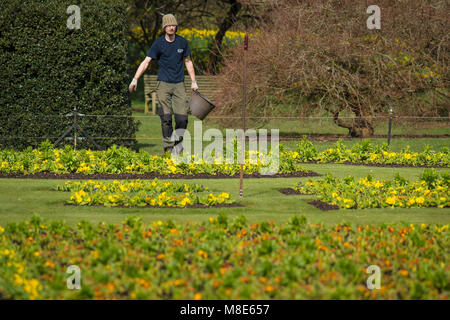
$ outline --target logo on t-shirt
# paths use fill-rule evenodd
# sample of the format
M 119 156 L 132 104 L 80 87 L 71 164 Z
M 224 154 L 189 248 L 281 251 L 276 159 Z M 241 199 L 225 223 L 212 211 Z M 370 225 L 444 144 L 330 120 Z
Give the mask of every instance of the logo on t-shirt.
M 178 54 L 179 53 L 182 53 L 183 51 L 183 49 L 177 49 Z

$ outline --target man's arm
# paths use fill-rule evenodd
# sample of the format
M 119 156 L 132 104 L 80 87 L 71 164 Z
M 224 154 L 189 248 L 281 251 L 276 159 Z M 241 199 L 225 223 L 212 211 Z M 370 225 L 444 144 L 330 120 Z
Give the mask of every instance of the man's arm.
M 150 64 L 151 58 L 147 56 L 142 62 L 139 67 L 129 87 L 130 94 L 133 90 L 136 91 L 137 85 L 137 81 L 146 70 Z
M 187 69 L 189 75 L 191 79 L 192 84 L 191 85 L 192 90 L 198 90 L 198 86 L 196 81 L 194 68 L 193 63 L 188 55 L 186 58 L 185 56 L 185 65 Z

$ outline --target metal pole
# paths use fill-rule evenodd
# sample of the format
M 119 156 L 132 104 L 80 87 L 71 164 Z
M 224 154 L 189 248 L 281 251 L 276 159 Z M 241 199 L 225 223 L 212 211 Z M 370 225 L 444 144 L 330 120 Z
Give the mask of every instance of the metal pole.
M 77 114 L 78 116 L 76 105 L 74 108 L 74 150 L 76 150 L 77 146 Z
M 243 72 L 243 94 L 242 117 L 242 127 L 243 131 L 241 143 L 241 147 L 240 176 L 240 197 L 243 197 L 243 163 L 245 160 L 245 119 L 246 97 L 246 61 L 248 46 L 248 36 L 249 35 L 245 34 L 244 43 L 244 54 L 243 65 L 244 63 Z
M 392 107 L 390 107 L 389 112 L 389 117 L 388 134 L 388 145 L 390 145 L 391 133 L 392 121 L 392 117 L 393 111 Z

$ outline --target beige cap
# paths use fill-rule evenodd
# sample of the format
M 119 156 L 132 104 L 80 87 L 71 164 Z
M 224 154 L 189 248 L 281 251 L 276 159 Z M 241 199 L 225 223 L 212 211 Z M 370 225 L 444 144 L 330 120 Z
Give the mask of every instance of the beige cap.
M 162 29 L 169 25 L 178 25 L 176 20 L 175 16 L 171 14 L 166 14 L 168 15 L 164 15 L 162 19 Z

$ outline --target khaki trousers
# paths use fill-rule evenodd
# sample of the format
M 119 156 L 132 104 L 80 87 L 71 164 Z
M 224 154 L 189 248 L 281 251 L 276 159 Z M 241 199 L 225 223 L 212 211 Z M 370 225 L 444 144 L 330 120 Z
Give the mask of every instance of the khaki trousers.
M 173 131 L 172 116 L 173 115 L 175 119 L 175 130 L 187 128 L 188 118 L 187 114 L 188 112 L 188 106 L 186 100 L 185 82 L 175 83 L 169 83 L 161 81 L 157 81 L 157 85 L 156 92 L 159 103 L 158 113 L 161 119 L 162 133 L 162 139 L 164 151 L 173 147 L 182 141 L 183 135 L 178 134 L 174 137 L 175 140 L 171 139 Z

